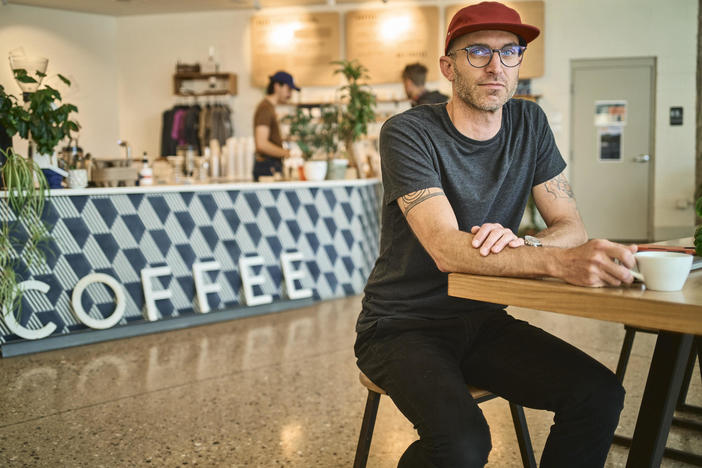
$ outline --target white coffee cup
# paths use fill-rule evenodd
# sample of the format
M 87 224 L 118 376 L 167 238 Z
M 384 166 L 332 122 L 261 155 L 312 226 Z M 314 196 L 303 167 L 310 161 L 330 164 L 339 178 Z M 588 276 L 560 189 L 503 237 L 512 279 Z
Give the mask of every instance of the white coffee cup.
M 689 274 L 693 259 L 692 255 L 674 252 L 654 251 L 637 252 L 635 256 L 639 272 L 631 271 L 635 278 L 645 283 L 647 289 L 658 291 L 676 291 L 681 290 Z

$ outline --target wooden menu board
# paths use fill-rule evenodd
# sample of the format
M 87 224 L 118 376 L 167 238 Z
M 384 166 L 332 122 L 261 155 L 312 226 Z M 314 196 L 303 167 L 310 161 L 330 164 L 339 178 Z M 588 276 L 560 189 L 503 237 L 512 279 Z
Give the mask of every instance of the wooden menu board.
M 340 15 L 334 12 L 279 15 L 256 15 L 251 18 L 250 28 L 251 32 L 252 85 L 265 87 L 268 83 L 268 77 L 277 71 L 283 70 L 292 74 L 297 86 L 336 86 L 339 82 L 339 78 L 333 74 L 335 67 L 329 62 L 340 59 L 340 36 L 339 31 Z
M 368 69 L 370 77 L 368 82 L 372 84 L 401 82 L 401 73 L 407 64 L 420 62 L 428 68 L 427 81 L 434 81 L 439 79 L 438 49 L 438 7 L 433 6 L 407 7 L 377 10 L 357 10 L 346 12 L 346 56 L 348 60 L 356 59 Z
M 544 1 L 529 1 L 511 2 L 505 1 L 504 4 L 516 10 L 520 15 L 522 22 L 539 28 L 541 32 L 539 36 L 529 44 L 520 68 L 519 76 L 521 80 L 543 76 L 544 72 Z M 444 31 L 448 31 L 448 25 L 455 14 L 462 8 L 474 2 L 465 3 L 447 6 L 445 12 L 446 16 L 445 21 L 445 27 Z

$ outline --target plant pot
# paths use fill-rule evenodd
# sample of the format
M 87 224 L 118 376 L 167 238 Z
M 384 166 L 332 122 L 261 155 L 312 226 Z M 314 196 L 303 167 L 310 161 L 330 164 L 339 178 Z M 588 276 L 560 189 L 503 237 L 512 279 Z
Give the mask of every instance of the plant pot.
M 327 172 L 327 161 L 317 160 L 312 160 L 304 162 L 304 175 L 306 180 L 311 181 L 319 181 L 324 180 Z
M 349 161 L 345 159 L 332 159 L 329 161 L 327 173 L 327 179 L 332 180 L 338 180 L 345 179 L 346 173 Z
M 86 187 L 88 182 L 88 177 L 86 169 L 74 169 L 68 171 L 68 184 L 69 188 L 77 189 Z
M 62 188 L 63 175 L 51 169 L 43 168 L 42 171 L 47 180 L 48 185 L 50 189 Z

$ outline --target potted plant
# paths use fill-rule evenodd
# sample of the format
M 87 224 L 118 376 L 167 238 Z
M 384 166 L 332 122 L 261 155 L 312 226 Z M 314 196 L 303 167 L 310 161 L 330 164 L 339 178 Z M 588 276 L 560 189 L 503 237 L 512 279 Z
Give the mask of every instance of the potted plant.
M 6 129 L 9 135 L 17 134 L 30 142 L 30 152 L 29 156 L 35 158 L 39 165 L 45 169 L 44 173 L 49 180 L 49 186 L 53 188 L 60 188 L 60 181 L 67 174 L 58 168 L 57 158 L 54 154 L 55 148 L 61 140 L 71 137 L 71 132 L 79 130 L 79 124 L 71 118 L 71 113 L 78 111 L 77 107 L 67 103 L 61 103 L 62 99 L 59 91 L 50 86 L 47 85 L 30 93 L 25 93 L 27 103 L 26 107 L 19 105 L 16 99 L 11 99 L 4 90 L 0 88 L 0 100 L 6 100 L 13 104 L 8 113 L 2 116 L 0 122 Z M 19 83 L 32 83 L 38 86 L 39 81 L 28 73 L 25 69 L 18 68 L 13 70 L 15 78 Z M 58 78 L 70 87 L 70 80 L 59 74 Z M 43 72 L 34 72 L 40 79 L 46 76 Z
M 22 264 L 27 272 L 34 266 L 41 265 L 45 260 L 45 253 L 44 249 L 50 238 L 48 227 L 42 219 L 45 203 L 49 190 L 47 182 L 41 170 L 35 161 L 21 156 L 11 148 L 0 150 L 3 162 L 0 168 L 0 179 L 5 189 L 4 196 L 0 197 L 0 271 L 0 302 L 3 316 L 16 311 L 18 320 L 21 313 L 21 302 L 22 292 L 19 286 L 21 279 L 18 274 Z
M 50 239 L 49 229 L 42 218 L 46 200 L 49 195 L 49 185 L 43 171 L 35 159 L 23 157 L 11 148 L 0 148 L 0 185 L 6 190 L 0 197 L 0 307 L 1 314 L 15 313 L 18 318 L 21 313 L 21 302 L 22 292 L 19 286 L 24 274 L 45 261 L 45 248 Z M 49 86 L 24 93 L 26 105 L 20 104 L 17 98 L 9 93 L 0 84 L 0 125 L 10 143 L 16 134 L 30 141 L 30 148 L 35 144 L 37 152 L 53 154 L 55 146 L 73 131 L 78 130 L 78 124 L 70 118 L 71 113 L 76 112 L 77 108 L 70 104 L 62 104 L 59 91 Z M 28 74 L 25 69 L 15 67 L 13 71 L 18 83 L 37 84 L 45 75 L 38 70 L 34 72 L 38 80 Z M 63 82 L 70 85 L 66 77 L 58 76 Z M 61 171 L 56 166 L 50 172 Z
M 315 154 L 319 151 L 318 125 L 314 120 L 309 109 L 305 109 L 301 107 L 297 107 L 294 113 L 285 117 L 283 121 L 289 124 L 289 134 L 300 149 L 304 160 L 303 171 L 304 179 L 314 181 L 325 179 L 327 168 L 327 161 L 323 159 L 314 159 Z
M 320 123 L 316 132 L 317 147 L 327 155 L 328 162 L 327 179 L 344 179 L 349 160 L 344 157 L 339 157 L 339 126 L 340 110 L 338 106 L 334 105 L 323 105 L 320 110 Z
M 333 73 L 343 75 L 346 80 L 346 84 L 339 88 L 341 99 L 343 104 L 339 122 L 339 137 L 345 144 L 347 153 L 350 154 L 359 171 L 360 175 L 365 175 L 366 170 L 364 168 L 367 164 L 363 159 L 364 154 L 358 154 L 361 149 L 353 145 L 368 133 L 368 124 L 375 121 L 375 111 L 376 97 L 365 82 L 368 78 L 367 69 L 355 59 L 350 61 L 346 60 L 331 62 L 339 67 Z

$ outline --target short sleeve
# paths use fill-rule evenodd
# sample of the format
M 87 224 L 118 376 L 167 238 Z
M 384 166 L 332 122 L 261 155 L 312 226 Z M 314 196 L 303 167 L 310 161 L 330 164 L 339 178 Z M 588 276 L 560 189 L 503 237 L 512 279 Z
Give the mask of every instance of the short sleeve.
M 535 186 L 552 179 L 558 175 L 565 169 L 566 165 L 558 148 L 544 112 L 541 108 L 534 104 L 536 111 L 536 127 L 538 134 L 538 143 L 536 159 L 536 169 L 534 175 L 533 186 Z
M 254 115 L 254 128 L 258 126 L 264 126 L 271 127 L 271 120 L 275 118 L 274 112 L 271 112 L 271 107 L 264 105 L 259 105 Z
M 437 166 L 435 154 L 428 135 L 421 129 L 421 120 L 404 114 L 399 114 L 386 122 L 381 130 L 379 145 L 384 193 L 384 203 L 389 204 L 406 194 L 430 187 L 441 187 L 441 182 Z

